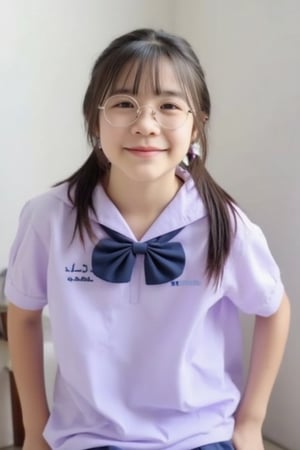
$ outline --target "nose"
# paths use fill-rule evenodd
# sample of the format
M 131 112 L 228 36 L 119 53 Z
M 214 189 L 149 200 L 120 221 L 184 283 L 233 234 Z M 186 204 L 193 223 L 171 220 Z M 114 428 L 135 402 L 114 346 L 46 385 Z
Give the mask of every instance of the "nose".
M 133 123 L 131 129 L 134 134 L 142 134 L 146 135 L 153 134 L 155 135 L 160 133 L 160 127 L 156 119 L 155 114 L 155 110 L 149 105 L 144 105 L 138 109 L 136 121 Z

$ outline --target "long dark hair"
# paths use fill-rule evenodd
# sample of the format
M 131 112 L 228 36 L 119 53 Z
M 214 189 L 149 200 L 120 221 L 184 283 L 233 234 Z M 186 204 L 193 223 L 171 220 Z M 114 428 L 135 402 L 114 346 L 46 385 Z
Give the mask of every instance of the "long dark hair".
M 83 107 L 87 137 L 93 149 L 85 163 L 74 174 L 60 183 L 69 182 L 68 193 L 69 197 L 76 209 L 76 223 L 74 233 L 78 231 L 83 242 L 84 229 L 91 238 L 93 234 L 88 214 L 89 209 L 94 210 L 92 199 L 93 192 L 97 184 L 102 180 L 109 170 L 109 162 L 97 142 L 99 106 L 110 94 L 113 90 L 121 70 L 135 70 L 134 93 L 138 92 L 140 80 L 145 66 L 152 71 L 153 88 L 155 92 L 159 91 L 159 81 L 158 64 L 162 57 L 168 58 L 173 66 L 186 97 L 192 103 L 195 126 L 198 132 L 201 154 L 191 158 L 188 163 L 180 163 L 183 167 L 189 171 L 206 206 L 209 223 L 209 232 L 206 271 L 208 279 L 217 283 L 221 279 L 226 259 L 229 253 L 236 220 L 235 202 L 212 178 L 205 167 L 207 155 L 207 139 L 205 129 L 205 121 L 209 118 L 211 105 L 209 93 L 206 85 L 204 73 L 196 55 L 188 42 L 182 38 L 163 31 L 157 31 L 150 29 L 139 29 L 128 33 L 112 41 L 95 62 L 91 75 L 91 79 L 84 98 Z

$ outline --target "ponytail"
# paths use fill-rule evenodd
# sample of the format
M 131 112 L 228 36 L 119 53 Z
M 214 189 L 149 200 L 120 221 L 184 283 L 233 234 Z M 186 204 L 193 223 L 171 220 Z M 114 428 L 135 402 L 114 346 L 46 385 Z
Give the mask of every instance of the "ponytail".
M 94 238 L 94 235 L 89 218 L 89 210 L 91 210 L 95 213 L 93 202 L 93 193 L 98 183 L 103 180 L 109 169 L 109 163 L 102 150 L 100 149 L 94 148 L 92 152 L 84 164 L 74 173 L 66 179 L 55 184 L 54 187 L 66 182 L 68 183 L 68 197 L 76 211 L 76 217 L 74 230 L 72 240 L 78 230 L 81 241 L 84 242 L 84 230 L 86 230 L 90 239 Z
M 207 210 L 209 225 L 209 230 L 208 245 L 206 267 L 206 273 L 208 281 L 213 280 L 216 286 L 219 283 L 222 277 L 225 263 L 230 251 L 233 233 L 236 227 L 236 212 L 234 199 L 215 182 L 205 167 L 204 163 L 199 156 L 194 156 L 190 161 L 188 166 L 184 164 L 184 168 L 189 171 L 193 179 Z M 232 218 L 234 223 L 234 229 L 233 231 Z

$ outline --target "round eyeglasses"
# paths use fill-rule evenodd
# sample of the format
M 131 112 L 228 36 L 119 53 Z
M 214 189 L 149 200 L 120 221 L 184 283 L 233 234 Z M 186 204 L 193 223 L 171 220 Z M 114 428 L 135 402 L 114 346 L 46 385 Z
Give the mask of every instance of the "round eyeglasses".
M 136 99 L 128 95 L 117 94 L 107 98 L 103 105 L 97 107 L 104 112 L 104 116 L 108 123 L 114 127 L 127 127 L 135 123 L 146 108 L 150 108 L 152 117 L 161 127 L 173 130 L 183 126 L 189 114 L 192 114 L 192 110 L 188 106 L 184 100 L 180 98 L 163 98 L 159 97 L 150 105 L 144 105 L 140 106 Z

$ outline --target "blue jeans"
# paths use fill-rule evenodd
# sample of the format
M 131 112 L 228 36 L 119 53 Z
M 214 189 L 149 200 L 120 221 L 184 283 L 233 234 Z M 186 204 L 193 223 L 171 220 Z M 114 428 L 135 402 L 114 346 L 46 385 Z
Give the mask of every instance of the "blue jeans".
M 234 448 L 230 440 L 225 442 L 222 442 L 210 444 L 205 445 L 191 450 L 234 450 Z M 99 447 L 90 449 L 85 449 L 88 450 L 122 450 L 121 448 L 113 446 L 107 446 L 103 447 Z
M 202 446 L 194 450 L 235 450 L 231 441 L 227 441 L 225 442 L 221 442 L 217 443 L 209 444 Z

